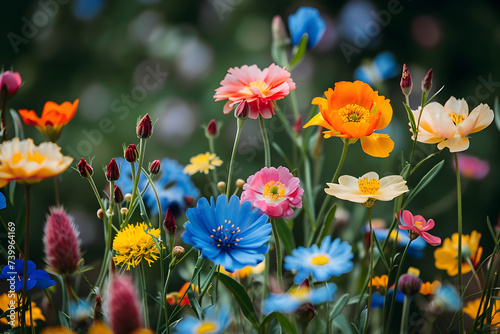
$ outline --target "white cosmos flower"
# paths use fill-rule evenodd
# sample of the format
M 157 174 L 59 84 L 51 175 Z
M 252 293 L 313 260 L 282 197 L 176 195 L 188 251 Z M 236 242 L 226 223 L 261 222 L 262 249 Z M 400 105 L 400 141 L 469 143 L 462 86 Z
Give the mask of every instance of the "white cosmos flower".
M 480 104 L 469 113 L 467 102 L 463 99 L 458 100 L 454 97 L 450 97 L 444 106 L 436 102 L 432 102 L 425 106 L 423 112 L 420 109 L 413 111 L 416 123 L 420 117 L 420 124 L 418 130 L 418 141 L 424 143 L 438 143 L 438 149 L 441 150 L 448 146 L 450 152 L 458 152 L 466 150 L 469 146 L 469 142 L 468 135 L 482 130 L 492 123 L 494 116 L 494 112 L 485 104 Z
M 338 180 L 339 184 L 327 183 L 329 188 L 324 188 L 327 194 L 341 199 L 364 204 L 368 202 L 373 204 L 374 200 L 389 201 L 402 194 L 409 191 L 405 180 L 399 175 L 392 175 L 379 179 L 379 175 L 374 172 L 369 172 L 358 178 L 346 175 L 340 176 Z

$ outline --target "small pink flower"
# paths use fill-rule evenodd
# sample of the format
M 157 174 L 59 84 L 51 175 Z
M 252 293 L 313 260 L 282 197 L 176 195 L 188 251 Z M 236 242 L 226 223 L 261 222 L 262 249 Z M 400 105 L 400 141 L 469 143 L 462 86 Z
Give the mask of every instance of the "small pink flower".
M 47 264 L 61 275 L 69 275 L 74 273 L 79 267 L 80 257 L 79 242 L 78 237 L 79 233 L 72 220 L 72 217 L 66 214 L 63 208 L 51 208 L 44 230 L 44 245 Z
M 140 311 L 137 299 L 137 293 L 131 278 L 125 275 L 113 275 L 110 288 L 108 300 L 109 306 L 109 318 L 111 327 L 114 333 L 129 334 L 141 328 L 141 320 Z
M 412 240 L 420 236 L 428 243 L 433 246 L 437 246 L 441 244 L 441 239 L 438 237 L 430 235 L 427 231 L 431 230 L 435 224 L 432 218 L 426 221 L 421 215 L 413 216 L 411 212 L 407 210 L 403 210 L 402 214 L 400 209 L 399 216 L 399 220 L 402 225 L 399 225 L 399 229 L 408 230 L 410 237 Z
M 4 90 L 5 89 L 7 93 L 7 97 L 11 97 L 15 95 L 21 85 L 22 81 L 20 76 L 18 72 L 5 71 L 5 72 L 0 74 L 0 91 Z
M 293 207 L 298 208 L 302 207 L 302 196 L 304 191 L 300 186 L 300 180 L 292 175 L 287 168 L 279 166 L 277 169 L 273 167 L 269 168 L 265 167 L 255 174 L 249 177 L 246 183 L 243 187 L 243 191 L 241 197 L 241 202 L 246 201 L 250 201 L 253 207 L 259 208 L 265 214 L 272 218 L 291 218 L 293 215 Z
M 275 105 L 273 101 L 281 99 L 288 95 L 290 91 L 295 89 L 296 85 L 290 77 L 290 73 L 284 69 L 272 63 L 268 68 L 261 70 L 255 65 L 250 66 L 244 65 L 240 68 L 236 67 L 229 69 L 225 77 L 221 82 L 221 87 L 217 88 L 214 97 L 217 101 L 228 100 L 223 110 L 226 115 L 233 109 L 235 105 L 240 104 L 241 108 L 237 108 L 237 117 L 248 105 L 248 117 L 255 119 L 260 115 L 265 118 L 271 118 L 274 114 Z
M 481 180 L 485 178 L 489 173 L 490 169 L 490 165 L 489 161 L 480 159 L 474 156 L 461 153 L 458 156 L 458 163 L 461 175 L 467 178 L 470 178 L 476 180 Z M 456 167 L 453 162 L 452 166 L 456 173 Z

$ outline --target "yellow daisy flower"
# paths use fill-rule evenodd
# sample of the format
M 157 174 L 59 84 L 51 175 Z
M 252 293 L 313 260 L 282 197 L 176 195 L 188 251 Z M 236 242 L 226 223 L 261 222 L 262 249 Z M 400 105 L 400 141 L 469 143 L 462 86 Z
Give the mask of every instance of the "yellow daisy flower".
M 5 294 L 0 295 L 0 314 L 8 310 L 12 299 L 14 302 L 13 306 L 15 310 L 18 306 L 18 296 L 17 294 L 11 299 L 7 293 L 3 293 Z M 45 321 L 45 318 L 42 313 L 40 308 L 36 307 L 36 303 L 32 302 L 31 307 L 32 311 L 31 312 L 33 316 L 33 324 L 35 328 L 37 325 L 36 320 L 40 320 Z M 18 327 L 20 324 L 19 319 L 17 313 L 15 313 L 15 317 L 11 320 L 7 314 L 7 317 L 0 318 L 0 324 L 11 324 L 12 327 Z M 27 326 L 30 326 L 31 322 L 30 312 L 29 310 L 25 312 L 25 322 Z
M 209 170 L 213 170 L 216 167 L 221 166 L 223 162 L 219 158 L 216 154 L 212 154 L 208 152 L 197 155 L 190 159 L 190 164 L 187 165 L 184 170 L 184 173 L 191 175 L 196 173 L 201 172 L 208 174 Z
M 159 238 L 161 230 L 148 227 L 144 222 L 136 225 L 129 225 L 118 232 L 113 241 L 113 248 L 117 253 L 113 258 L 116 264 L 121 266 L 127 264 L 127 270 L 138 265 L 143 259 L 147 261 L 150 267 L 152 262 L 153 262 L 159 258 L 159 251 L 152 236 Z
M 435 265 L 437 269 L 447 270 L 447 274 L 450 276 L 456 276 L 458 273 L 458 233 L 454 233 L 451 238 L 446 238 L 440 248 L 436 249 L 434 253 L 435 261 Z M 475 265 L 479 262 L 482 252 L 482 247 L 479 247 L 479 242 L 482 235 L 476 231 L 472 231 L 471 235 L 462 235 L 462 253 L 463 259 L 471 258 L 470 259 L 473 265 Z M 471 268 L 466 260 L 462 260 L 462 274 L 470 272 Z
M 478 315 L 478 310 L 480 306 L 481 298 L 479 298 L 472 301 L 468 302 L 467 302 L 466 306 L 463 308 L 463 312 L 465 313 L 473 319 L 476 319 L 477 313 Z M 494 301 L 492 313 L 491 326 L 496 326 L 494 327 L 500 328 L 500 300 L 496 299 L 496 300 L 491 299 L 493 300 L 490 300 L 490 305 L 488 305 L 488 307 L 490 306 L 492 301 Z M 483 305 L 481 306 L 484 310 L 484 302 L 483 300 Z
M 421 287 L 420 292 L 422 295 L 434 295 L 435 292 L 441 287 L 441 283 L 438 281 L 436 280 L 431 283 L 432 282 L 424 282 Z

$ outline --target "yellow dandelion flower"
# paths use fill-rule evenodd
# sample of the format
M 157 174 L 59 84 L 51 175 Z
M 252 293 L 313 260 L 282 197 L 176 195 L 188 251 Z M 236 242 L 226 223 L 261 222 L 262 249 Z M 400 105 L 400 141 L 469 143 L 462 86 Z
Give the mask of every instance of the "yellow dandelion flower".
M 18 307 L 18 299 L 19 299 L 17 294 L 10 296 L 6 293 L 0 295 L 0 313 L 7 311 L 10 307 L 14 306 L 14 309 Z M 33 326 L 36 327 L 37 325 L 36 320 L 40 320 L 45 321 L 45 318 L 40 310 L 33 301 L 31 304 L 31 312 L 33 316 Z M 9 324 L 13 327 L 19 327 L 19 319 L 16 312 L 15 316 L 11 319 L 9 315 L 0 319 L 0 324 L 5 324 L 5 325 Z M 31 322 L 30 312 L 29 310 L 25 312 L 25 322 L 27 326 L 30 326 Z M 15 304 L 10 304 L 12 300 Z
M 143 259 L 147 261 L 150 267 L 152 262 L 153 262 L 159 258 L 159 251 L 152 236 L 159 238 L 160 234 L 160 230 L 149 227 L 144 222 L 134 225 L 129 225 L 118 232 L 113 241 L 113 248 L 117 253 L 113 258 L 117 265 L 123 265 L 127 264 L 127 270 L 138 265 Z
M 208 174 L 209 170 L 213 170 L 216 167 L 221 166 L 223 162 L 219 158 L 216 154 L 212 154 L 208 152 L 197 155 L 190 159 L 190 164 L 187 165 L 184 170 L 184 173 L 191 175 L 196 173 L 201 172 Z

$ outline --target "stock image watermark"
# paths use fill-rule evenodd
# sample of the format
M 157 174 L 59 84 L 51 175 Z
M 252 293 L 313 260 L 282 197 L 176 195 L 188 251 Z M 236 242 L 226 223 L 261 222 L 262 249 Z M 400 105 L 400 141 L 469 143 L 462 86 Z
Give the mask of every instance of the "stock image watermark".
M 8 320 L 8 324 L 14 327 L 17 322 L 16 319 L 16 313 L 17 295 L 15 291 L 15 287 L 16 277 L 17 273 L 15 269 L 16 249 L 15 245 L 16 245 L 15 237 L 16 231 L 15 222 L 8 222 L 7 227 L 8 231 L 7 236 L 8 244 L 7 249 L 8 271 L 6 274 L 10 276 L 7 280 L 9 286 L 9 290 L 7 294 L 9 301 L 7 310 L 4 311 L 9 313 L 6 316 Z

